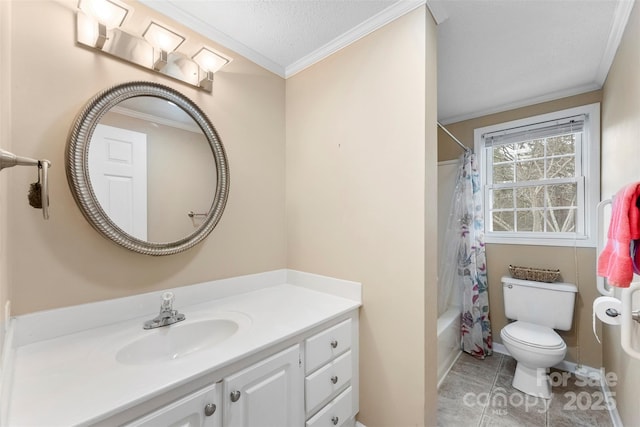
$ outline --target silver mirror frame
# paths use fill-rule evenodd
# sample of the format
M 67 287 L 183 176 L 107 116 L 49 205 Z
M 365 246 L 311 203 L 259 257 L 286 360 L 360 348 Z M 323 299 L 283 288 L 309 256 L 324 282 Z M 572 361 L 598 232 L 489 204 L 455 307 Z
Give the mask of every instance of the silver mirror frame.
M 73 197 L 88 222 L 102 235 L 117 244 L 135 252 L 155 256 L 175 254 L 187 250 L 200 242 L 211 233 L 220 219 L 226 205 L 229 189 L 229 171 L 227 157 L 221 141 L 214 127 L 204 112 L 191 100 L 179 92 L 169 87 L 154 82 L 131 82 L 118 85 L 101 92 L 89 101 L 77 117 L 70 132 L 65 153 L 65 161 L 67 178 Z M 216 189 L 212 205 L 203 222 L 193 233 L 177 241 L 160 243 L 141 240 L 130 235 L 117 226 L 101 207 L 90 183 L 88 162 L 89 156 L 89 144 L 97 125 L 103 116 L 113 107 L 125 100 L 136 96 L 152 96 L 173 102 L 191 116 L 203 132 L 211 148 L 217 170 Z

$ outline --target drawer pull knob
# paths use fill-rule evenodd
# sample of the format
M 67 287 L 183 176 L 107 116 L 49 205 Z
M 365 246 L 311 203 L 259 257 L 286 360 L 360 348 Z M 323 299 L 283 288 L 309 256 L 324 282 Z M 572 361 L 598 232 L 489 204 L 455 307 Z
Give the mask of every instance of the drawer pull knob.
M 338 341 L 334 339 L 330 342 L 331 347 L 335 349 L 338 345 Z
M 333 425 L 337 425 L 339 421 L 339 420 L 338 416 L 333 416 L 331 419 L 331 423 L 332 421 Z
M 336 384 L 338 381 L 338 377 L 334 375 L 334 377 L 333 375 L 330 379 L 333 384 Z
M 210 403 L 206 405 L 204 409 L 204 412 L 206 416 L 211 416 L 215 413 L 216 409 L 217 409 L 215 404 Z
M 236 391 L 232 391 L 230 394 L 230 398 L 232 402 L 236 402 L 240 399 L 241 395 L 241 392 L 237 390 Z

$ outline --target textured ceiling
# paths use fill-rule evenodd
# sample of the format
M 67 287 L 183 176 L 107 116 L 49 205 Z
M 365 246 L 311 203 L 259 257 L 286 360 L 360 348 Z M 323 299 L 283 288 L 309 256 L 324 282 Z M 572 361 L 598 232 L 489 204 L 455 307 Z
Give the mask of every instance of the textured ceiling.
M 610 0 L 570 1 L 497 1 L 459 0 L 444 2 L 449 18 L 438 27 L 438 78 L 439 120 L 446 122 L 453 122 L 468 118 L 597 89 L 602 86 L 617 47 L 615 22 L 617 13 L 624 15 L 624 7 L 630 3 Z
M 428 0 L 427 4 L 439 23 L 438 28 L 438 115 L 441 122 L 448 123 L 598 89 L 604 82 L 634 0 Z M 288 77 L 426 2 L 421 0 L 142 0 L 145 4 L 283 77 Z

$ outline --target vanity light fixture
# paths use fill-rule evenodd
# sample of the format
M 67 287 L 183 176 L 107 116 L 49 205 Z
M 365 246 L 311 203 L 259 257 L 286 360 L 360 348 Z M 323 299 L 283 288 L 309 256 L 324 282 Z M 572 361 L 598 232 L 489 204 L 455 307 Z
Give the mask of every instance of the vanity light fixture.
M 213 74 L 231 60 L 209 49 L 203 48 L 191 58 L 176 50 L 185 42 L 185 37 L 157 22 L 151 21 L 140 37 L 126 31 L 121 27 L 130 11 L 120 0 L 79 0 L 77 16 L 77 43 L 86 46 L 173 78 L 210 92 L 212 91 Z
M 206 90 L 210 91 L 212 90 L 213 78 L 214 73 L 230 62 L 230 60 L 207 48 L 203 47 L 192 58 L 200 67 L 204 74 L 200 80 L 199 85 Z
M 169 53 L 175 51 L 185 40 L 185 38 L 173 31 L 153 21 L 152 20 L 143 34 L 143 38 L 147 40 L 154 48 L 154 62 L 153 67 L 156 71 L 160 71 L 167 65 Z

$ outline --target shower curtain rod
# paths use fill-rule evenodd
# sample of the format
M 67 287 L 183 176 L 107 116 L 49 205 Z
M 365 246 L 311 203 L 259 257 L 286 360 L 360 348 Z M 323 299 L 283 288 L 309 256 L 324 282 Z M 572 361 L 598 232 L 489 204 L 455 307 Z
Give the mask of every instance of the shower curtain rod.
M 438 127 L 439 127 L 450 137 L 466 152 L 468 152 L 472 150 L 460 141 L 447 129 L 439 122 L 437 122 Z

